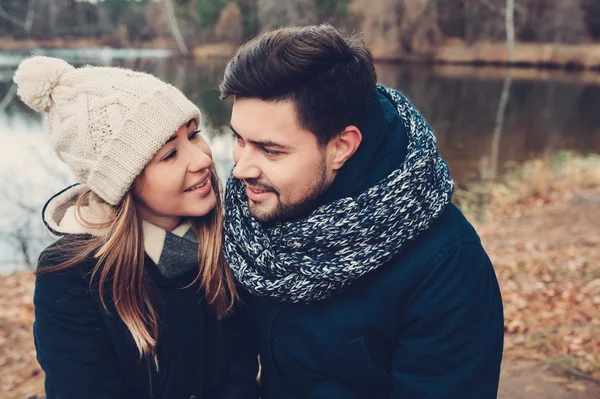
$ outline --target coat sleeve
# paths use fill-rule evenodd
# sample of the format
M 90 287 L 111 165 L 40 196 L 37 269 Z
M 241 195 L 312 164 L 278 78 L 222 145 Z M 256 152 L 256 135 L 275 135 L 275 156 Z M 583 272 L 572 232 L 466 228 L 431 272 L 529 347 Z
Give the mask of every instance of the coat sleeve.
M 218 399 L 259 399 L 260 393 L 257 377 L 259 370 L 258 356 L 259 352 L 256 337 L 247 319 L 248 315 L 244 305 L 240 303 L 233 315 L 224 321 L 224 329 L 226 342 L 227 352 L 225 373 L 222 392 Z
M 396 336 L 396 344 L 393 356 L 393 381 L 392 398 L 437 399 L 447 398 L 476 399 L 496 399 L 503 346 L 503 313 L 500 291 L 492 265 L 480 244 L 473 243 L 463 245 L 439 256 L 431 265 L 403 311 L 402 324 Z
M 74 399 L 86 398 L 90 399 L 127 398 L 126 388 L 117 355 L 97 307 L 90 296 L 83 280 L 73 270 L 37 275 L 34 296 L 35 316 L 34 337 L 38 360 L 46 375 L 46 390 L 47 398 Z

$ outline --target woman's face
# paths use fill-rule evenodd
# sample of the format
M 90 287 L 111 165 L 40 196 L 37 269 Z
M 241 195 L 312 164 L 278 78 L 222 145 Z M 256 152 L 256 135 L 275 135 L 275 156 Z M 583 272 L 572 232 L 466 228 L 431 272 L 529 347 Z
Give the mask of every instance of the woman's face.
M 134 185 L 134 192 L 138 201 L 140 213 L 143 219 L 166 230 L 173 230 L 180 222 L 181 217 L 197 217 L 207 215 L 216 206 L 216 195 L 211 183 L 212 169 L 212 154 L 207 142 L 200 136 L 197 120 L 191 120 L 186 124 L 182 125 L 163 147 L 159 150 L 148 164 Z

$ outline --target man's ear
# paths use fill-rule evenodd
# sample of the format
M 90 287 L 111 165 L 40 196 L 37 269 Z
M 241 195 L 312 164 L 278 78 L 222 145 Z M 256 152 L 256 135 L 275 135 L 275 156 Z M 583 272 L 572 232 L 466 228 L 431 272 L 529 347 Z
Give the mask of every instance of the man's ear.
M 362 135 L 360 131 L 356 126 L 351 125 L 346 127 L 343 131 L 332 140 L 329 144 L 332 156 L 331 160 L 331 164 L 334 171 L 339 170 L 345 163 L 357 150 L 362 140 Z

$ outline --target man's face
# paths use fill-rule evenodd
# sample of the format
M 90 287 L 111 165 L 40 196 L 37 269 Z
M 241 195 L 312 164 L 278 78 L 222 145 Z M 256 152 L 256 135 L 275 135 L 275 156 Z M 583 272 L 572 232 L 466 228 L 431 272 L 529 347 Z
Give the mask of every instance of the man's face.
M 316 200 L 330 185 L 335 175 L 331 165 L 332 150 L 329 145 L 320 146 L 314 134 L 299 127 L 294 104 L 288 101 L 273 103 L 251 98 L 237 98 L 234 103 L 231 120 L 231 126 L 236 138 L 233 150 L 233 159 L 236 164 L 233 173 L 236 178 L 244 181 L 251 214 L 259 221 L 266 222 L 288 220 L 311 210 Z

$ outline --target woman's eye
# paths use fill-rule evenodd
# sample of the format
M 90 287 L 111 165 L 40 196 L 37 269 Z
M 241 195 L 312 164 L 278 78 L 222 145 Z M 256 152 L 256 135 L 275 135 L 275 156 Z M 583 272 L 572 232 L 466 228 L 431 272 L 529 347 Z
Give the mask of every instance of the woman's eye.
M 164 157 L 163 157 L 162 161 L 167 161 L 173 159 L 175 156 L 177 151 L 173 150 Z
M 193 140 L 201 137 L 200 134 L 200 130 L 195 130 L 191 132 L 188 138 L 189 140 Z

